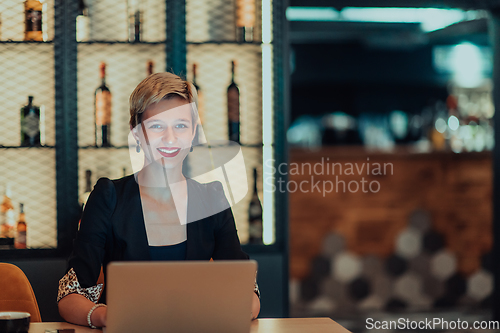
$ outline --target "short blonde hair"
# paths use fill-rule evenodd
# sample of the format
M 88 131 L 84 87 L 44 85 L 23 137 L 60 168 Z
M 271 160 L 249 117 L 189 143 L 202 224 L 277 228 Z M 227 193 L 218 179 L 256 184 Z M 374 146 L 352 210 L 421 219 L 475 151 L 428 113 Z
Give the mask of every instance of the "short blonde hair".
M 139 84 L 132 93 L 129 100 L 130 106 L 130 119 L 129 123 L 132 128 L 136 127 L 141 121 L 142 114 L 148 107 L 161 101 L 176 97 L 179 97 L 190 103 L 194 102 L 197 107 L 198 103 L 198 98 L 196 89 L 192 83 L 172 73 L 166 72 L 152 74 L 141 82 Z M 198 119 L 198 114 L 196 110 L 192 108 L 191 111 L 193 126 L 195 129 Z

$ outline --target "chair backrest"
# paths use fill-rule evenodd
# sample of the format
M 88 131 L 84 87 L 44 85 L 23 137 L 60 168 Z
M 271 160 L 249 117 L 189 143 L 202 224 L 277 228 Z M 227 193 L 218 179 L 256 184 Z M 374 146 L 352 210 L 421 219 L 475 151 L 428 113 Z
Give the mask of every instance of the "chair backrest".
M 41 322 L 41 318 L 36 298 L 29 281 L 23 271 L 16 266 L 8 263 L 0 263 L 0 311 L 16 311 L 27 312 L 31 314 L 31 322 Z

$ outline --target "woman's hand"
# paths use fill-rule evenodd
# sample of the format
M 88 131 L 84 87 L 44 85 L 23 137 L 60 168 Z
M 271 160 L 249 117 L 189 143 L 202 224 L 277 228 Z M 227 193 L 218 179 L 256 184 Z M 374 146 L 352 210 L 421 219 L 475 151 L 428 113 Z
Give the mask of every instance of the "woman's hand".
M 257 318 L 260 311 L 260 300 L 258 296 L 254 293 L 253 292 L 252 305 L 252 317 L 251 319 L 253 320 Z

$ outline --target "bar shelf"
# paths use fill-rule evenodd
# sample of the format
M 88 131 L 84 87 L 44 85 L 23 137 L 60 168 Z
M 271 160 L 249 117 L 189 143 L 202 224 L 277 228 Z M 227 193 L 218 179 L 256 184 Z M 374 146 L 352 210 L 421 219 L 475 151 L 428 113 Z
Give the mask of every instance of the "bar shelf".
M 90 41 L 78 41 L 77 43 L 82 45 L 89 44 L 87 45 L 96 44 L 110 44 L 110 45 L 114 44 L 135 45 L 155 45 L 164 44 L 167 42 L 165 41 L 158 41 L 154 42 L 140 41 L 136 42 L 122 41 L 117 40 L 117 41 L 97 40 L 92 40 Z

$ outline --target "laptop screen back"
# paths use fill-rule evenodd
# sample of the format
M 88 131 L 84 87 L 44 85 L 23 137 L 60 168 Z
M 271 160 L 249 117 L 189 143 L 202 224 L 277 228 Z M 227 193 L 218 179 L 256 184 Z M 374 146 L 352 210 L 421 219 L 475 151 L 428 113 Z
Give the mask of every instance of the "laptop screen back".
M 169 332 L 184 333 L 200 332 L 211 333 L 248 333 L 250 329 L 252 298 L 257 267 L 257 263 L 251 259 L 243 261 L 217 261 L 211 262 L 201 261 L 165 262 L 113 262 L 108 265 L 107 284 L 107 322 L 106 333 L 135 333 L 140 332 L 157 333 Z

